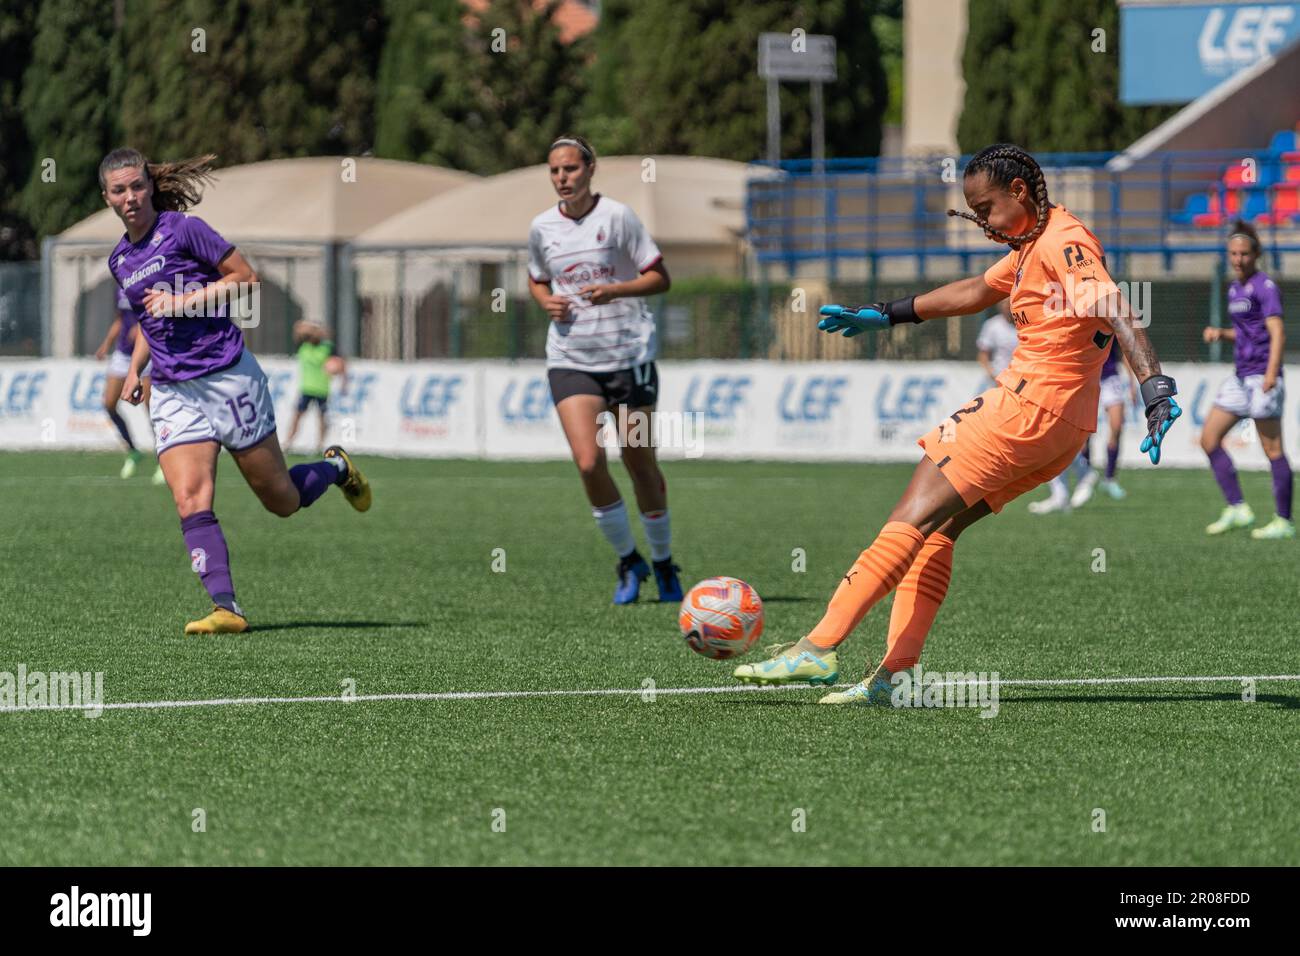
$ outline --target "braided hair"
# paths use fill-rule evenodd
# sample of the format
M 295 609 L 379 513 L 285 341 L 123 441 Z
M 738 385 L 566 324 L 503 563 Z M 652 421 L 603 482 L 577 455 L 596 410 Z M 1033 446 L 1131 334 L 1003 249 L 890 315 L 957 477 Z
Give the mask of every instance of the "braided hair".
M 1050 206 L 1045 179 L 1039 163 L 1025 150 L 1013 144 L 994 144 L 976 153 L 965 167 L 964 176 L 968 177 L 980 172 L 986 173 L 991 183 L 1008 189 L 1015 178 L 1020 178 L 1028 185 L 1037 211 L 1037 221 L 1029 232 L 1016 236 L 1010 235 L 989 225 L 987 221 L 976 215 L 952 209 L 947 210 L 947 214 L 970 220 L 995 238 L 1016 248 L 1037 238 L 1047 226 Z
M 155 186 L 153 206 L 156 211 L 173 211 L 184 212 L 200 202 L 203 186 L 213 180 L 211 163 L 217 158 L 215 154 L 208 154 L 180 161 L 164 163 L 151 163 L 139 151 L 129 148 L 118 148 L 107 154 L 100 163 L 99 180 L 102 190 L 106 190 L 106 173 L 120 169 L 142 169 Z

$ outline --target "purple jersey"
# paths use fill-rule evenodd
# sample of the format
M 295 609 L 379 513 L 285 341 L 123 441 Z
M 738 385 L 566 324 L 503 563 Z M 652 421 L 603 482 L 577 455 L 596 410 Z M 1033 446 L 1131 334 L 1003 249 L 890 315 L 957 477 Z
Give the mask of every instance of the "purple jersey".
M 1119 374 L 1119 350 L 1115 347 L 1113 337 L 1107 355 L 1103 363 L 1100 377 L 1104 379 Z
M 120 326 L 116 344 L 116 350 L 129 356 L 133 350 L 133 344 L 131 334 L 132 330 L 138 322 L 138 318 L 124 292 L 119 288 L 117 299 L 117 308 L 120 320 Z
M 1236 374 L 1239 378 L 1266 373 L 1270 346 L 1270 339 L 1264 319 L 1271 316 L 1282 316 L 1280 293 L 1275 283 L 1265 273 L 1257 271 L 1244 282 L 1233 281 L 1229 287 L 1228 298 L 1228 310 L 1235 332 L 1235 358 Z
M 170 211 L 159 212 L 152 228 L 135 244 L 124 235 L 109 257 L 109 267 L 136 314 L 143 317 L 139 325 L 151 348 L 154 383 L 184 381 L 223 370 L 237 363 L 244 349 L 242 331 L 225 316 L 224 306 L 213 317 L 152 317 L 143 308 L 144 295 L 159 282 L 174 292 L 188 283 L 205 285 L 221 278 L 217 265 L 234 247 L 201 219 Z

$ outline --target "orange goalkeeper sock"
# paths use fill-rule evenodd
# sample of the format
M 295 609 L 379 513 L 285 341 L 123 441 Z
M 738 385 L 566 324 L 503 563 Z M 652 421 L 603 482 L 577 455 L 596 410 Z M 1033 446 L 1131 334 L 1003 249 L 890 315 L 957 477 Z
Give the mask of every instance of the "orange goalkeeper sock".
M 860 622 L 869 610 L 900 583 L 926 540 L 918 529 L 904 522 L 892 521 L 887 523 L 867 550 L 863 551 L 836 591 L 824 616 L 806 638 L 815 647 L 828 650 L 838 646 Z
M 937 532 L 927 538 L 897 590 L 891 612 L 886 654 L 881 666 L 892 673 L 912 667 L 917 663 L 928 634 L 950 583 L 954 540 Z

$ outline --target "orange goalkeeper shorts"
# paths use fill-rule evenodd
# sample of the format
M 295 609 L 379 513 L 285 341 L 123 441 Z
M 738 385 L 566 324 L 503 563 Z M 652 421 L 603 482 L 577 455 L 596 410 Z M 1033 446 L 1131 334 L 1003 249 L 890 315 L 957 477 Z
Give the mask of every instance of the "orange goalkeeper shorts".
M 969 507 L 984 499 L 996 514 L 1010 501 L 1065 471 L 1092 434 L 1021 398 L 1009 388 L 997 385 L 979 395 L 917 441 Z

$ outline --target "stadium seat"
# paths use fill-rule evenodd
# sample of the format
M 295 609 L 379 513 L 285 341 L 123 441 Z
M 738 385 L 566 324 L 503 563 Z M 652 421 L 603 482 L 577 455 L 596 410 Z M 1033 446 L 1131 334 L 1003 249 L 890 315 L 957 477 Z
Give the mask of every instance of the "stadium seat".
M 1250 220 L 1269 213 L 1269 193 L 1261 189 L 1252 189 L 1237 195 L 1244 195 L 1244 203 L 1240 208 L 1239 215 L 1244 219 Z
M 1274 134 L 1269 145 L 1269 153 L 1296 153 L 1300 156 L 1300 141 L 1295 130 L 1284 130 Z
M 1256 217 L 1255 221 L 1262 225 L 1272 225 L 1283 226 L 1300 219 L 1300 167 L 1293 167 L 1294 181 L 1276 184 L 1270 189 L 1271 203 L 1270 210 Z
M 1170 218 L 1172 222 L 1183 225 L 1193 225 L 1196 216 L 1205 214 L 1209 212 L 1209 200 L 1207 195 L 1203 193 L 1197 193 L 1187 197 L 1182 211 L 1171 214 Z

